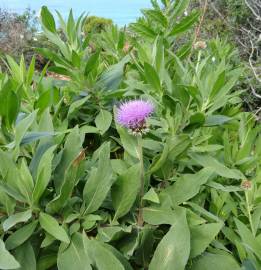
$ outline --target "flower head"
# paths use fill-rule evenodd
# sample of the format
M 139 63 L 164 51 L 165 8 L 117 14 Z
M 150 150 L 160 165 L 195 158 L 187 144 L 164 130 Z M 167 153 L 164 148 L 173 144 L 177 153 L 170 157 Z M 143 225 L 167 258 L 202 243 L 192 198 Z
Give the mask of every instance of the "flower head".
M 252 186 L 252 185 L 251 181 L 247 180 L 245 180 L 241 183 L 241 187 L 245 190 L 251 190 Z
M 126 102 L 120 105 L 117 112 L 117 121 L 120 125 L 129 129 L 133 132 L 137 134 L 138 133 L 142 133 L 146 132 L 147 127 L 146 125 L 146 121 L 148 117 L 152 114 L 154 110 L 154 106 L 150 101 L 136 100 L 131 100 L 133 101 Z
M 203 50 L 207 48 L 207 45 L 205 41 L 199 41 L 194 44 L 194 49 L 198 50 L 202 49 Z

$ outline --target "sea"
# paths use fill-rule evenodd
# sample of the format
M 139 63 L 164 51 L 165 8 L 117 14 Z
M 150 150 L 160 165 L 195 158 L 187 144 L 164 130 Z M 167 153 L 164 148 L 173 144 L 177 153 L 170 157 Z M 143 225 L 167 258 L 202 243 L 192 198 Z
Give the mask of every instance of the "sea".
M 46 6 L 54 13 L 56 9 L 62 14 L 64 18 L 68 17 L 69 12 L 72 7 L 75 17 L 79 16 L 83 12 L 85 12 L 91 16 L 92 15 L 104 17 L 112 19 L 114 22 L 120 26 L 123 26 L 135 21 L 141 14 L 140 10 L 144 8 L 149 8 L 151 5 L 150 0 L 44 0 L 0 0 L 0 8 L 10 11 L 18 13 L 22 13 L 26 8 L 30 8 L 38 13 L 42 5 Z

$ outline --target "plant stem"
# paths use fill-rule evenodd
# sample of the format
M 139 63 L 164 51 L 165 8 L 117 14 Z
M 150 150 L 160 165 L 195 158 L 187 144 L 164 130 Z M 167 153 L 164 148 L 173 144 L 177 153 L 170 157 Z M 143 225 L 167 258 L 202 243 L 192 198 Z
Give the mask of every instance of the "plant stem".
M 143 154 L 142 137 L 140 134 L 137 138 L 138 142 L 138 150 L 140 165 L 140 202 L 138 215 L 138 219 L 137 223 L 139 227 L 142 227 L 144 222 L 143 219 L 143 199 L 142 201 L 144 194 L 144 169 Z
M 248 191 L 245 191 L 246 205 L 247 212 L 250 225 L 253 236 L 255 236 L 255 233 L 252 219 L 250 207 L 249 200 Z

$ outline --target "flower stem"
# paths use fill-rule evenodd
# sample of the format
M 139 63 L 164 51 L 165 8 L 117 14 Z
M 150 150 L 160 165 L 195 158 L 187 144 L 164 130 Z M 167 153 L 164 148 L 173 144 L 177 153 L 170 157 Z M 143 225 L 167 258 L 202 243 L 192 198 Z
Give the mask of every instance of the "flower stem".
M 144 194 L 144 169 L 143 154 L 142 137 L 140 134 L 137 138 L 138 142 L 138 152 L 140 164 L 140 197 L 139 206 L 138 219 L 137 223 L 139 227 L 142 227 L 144 222 L 143 219 L 143 199 L 142 201 Z
M 252 218 L 249 199 L 249 195 L 248 191 L 249 193 L 248 189 L 246 192 L 245 190 L 246 205 L 247 212 L 250 225 L 253 236 L 255 236 L 255 232 Z

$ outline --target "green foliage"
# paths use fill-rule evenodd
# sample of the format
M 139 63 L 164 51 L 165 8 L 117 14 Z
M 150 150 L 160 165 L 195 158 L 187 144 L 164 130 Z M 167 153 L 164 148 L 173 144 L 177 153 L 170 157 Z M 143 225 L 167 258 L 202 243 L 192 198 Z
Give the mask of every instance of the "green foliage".
M 36 49 L 53 64 L 44 67 L 40 74 L 36 72 L 34 58 L 27 68 L 23 56 L 18 64 L 10 55 L 5 58 L 10 73 L 0 73 L 0 223 L 0 269 L 38 269 L 42 270 L 93 269 L 106 270 L 157 269 L 199 270 L 214 267 L 222 269 L 261 269 L 260 240 L 261 194 L 260 171 L 261 149 L 260 124 L 256 123 L 255 115 L 243 111 L 238 82 L 243 70 L 234 60 L 237 55 L 230 45 L 217 39 L 208 42 L 206 49 L 196 49 L 192 46 L 194 26 L 200 16 L 196 11 L 184 16 L 190 1 L 174 1 L 162 1 L 163 10 L 157 1 L 152 1 L 153 8 L 145 11 L 143 17 L 127 29 L 120 29 L 113 25 L 105 32 L 85 37 L 81 34 L 87 19 L 83 14 L 75 21 L 72 10 L 66 22 L 58 13 L 61 29 L 57 30 L 54 18 L 46 6 L 41 9 L 41 21 L 44 33 L 53 47 Z M 142 138 L 134 136 L 115 121 L 116 108 L 122 101 L 140 98 L 153 102 L 157 110 L 148 120 L 149 130 Z M 63 77 L 51 78 L 45 75 L 49 70 Z M 183 46 L 178 48 L 176 41 L 184 37 Z M 91 44 L 95 39 L 96 47 Z
M 105 18 L 93 16 L 88 16 L 85 22 L 84 29 L 84 31 L 86 34 L 91 33 L 100 33 L 106 29 L 106 27 L 111 26 L 113 22 L 111 21 L 113 20 Z

